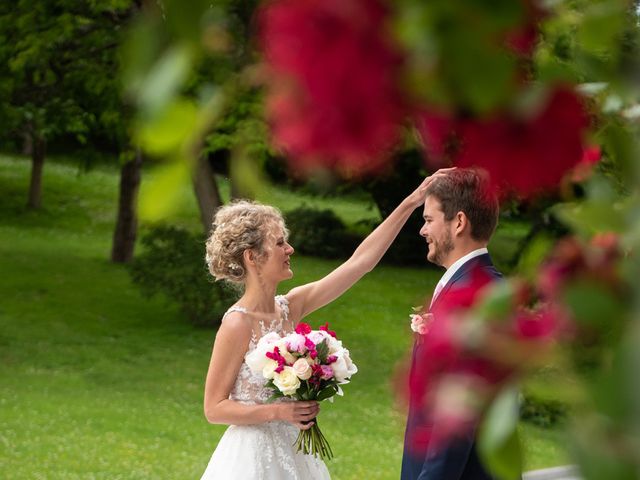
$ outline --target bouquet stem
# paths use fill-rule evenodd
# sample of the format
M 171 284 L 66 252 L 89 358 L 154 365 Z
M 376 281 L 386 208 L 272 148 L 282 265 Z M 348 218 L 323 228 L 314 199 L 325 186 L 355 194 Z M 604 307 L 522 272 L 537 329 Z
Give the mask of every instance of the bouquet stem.
M 303 454 L 310 454 L 325 460 L 333 458 L 333 453 L 329 444 L 319 427 L 316 418 L 314 424 L 309 430 L 300 430 L 294 446 L 297 447 L 297 452 L 302 451 Z

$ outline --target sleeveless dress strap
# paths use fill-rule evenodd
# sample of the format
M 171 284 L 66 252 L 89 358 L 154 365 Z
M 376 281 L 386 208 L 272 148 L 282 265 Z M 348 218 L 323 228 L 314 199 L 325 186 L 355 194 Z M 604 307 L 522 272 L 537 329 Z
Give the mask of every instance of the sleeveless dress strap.
M 284 295 L 276 295 L 275 300 L 278 305 L 281 309 L 285 320 L 288 320 L 289 308 L 289 303 L 287 299 Z
M 239 306 L 232 306 L 225 312 L 222 318 L 222 320 L 229 314 L 233 312 L 235 312 L 248 313 L 247 309 L 243 307 Z

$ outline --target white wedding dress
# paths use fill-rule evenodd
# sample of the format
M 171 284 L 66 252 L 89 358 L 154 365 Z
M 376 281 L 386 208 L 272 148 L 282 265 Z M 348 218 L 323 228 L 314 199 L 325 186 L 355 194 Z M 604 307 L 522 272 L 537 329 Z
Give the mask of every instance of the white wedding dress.
M 226 480 L 230 479 L 253 480 L 321 480 L 330 479 L 329 473 L 323 461 L 313 456 L 297 453 L 293 446 L 299 432 L 297 428 L 288 422 L 275 421 L 266 423 L 250 425 L 232 425 L 228 427 L 217 446 L 203 475 L 200 480 Z M 264 388 L 265 379 L 260 375 L 252 374 L 247 364 L 243 362 L 230 395 L 230 399 L 247 404 L 263 404 L 271 395 L 271 391 Z M 245 356 L 255 349 L 258 339 L 271 331 L 282 335 L 293 332 L 293 326 L 288 319 L 288 304 L 285 296 L 277 296 L 275 300 L 282 313 L 280 318 L 273 320 L 270 325 L 260 324 L 258 332 L 254 332 Z M 235 311 L 247 312 L 241 307 L 232 307 L 225 314 Z

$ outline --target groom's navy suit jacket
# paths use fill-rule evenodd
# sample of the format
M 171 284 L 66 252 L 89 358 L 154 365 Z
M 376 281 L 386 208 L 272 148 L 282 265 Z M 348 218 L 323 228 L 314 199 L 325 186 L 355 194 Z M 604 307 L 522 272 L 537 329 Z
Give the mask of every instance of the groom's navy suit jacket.
M 485 470 L 478 457 L 475 446 L 475 431 L 469 433 L 467 438 L 455 440 L 437 451 L 427 445 L 415 448 L 415 437 L 426 430 L 433 429 L 434 425 L 424 418 L 422 411 L 412 401 L 408 415 L 402 464 L 401 480 L 491 480 L 492 476 Z M 502 276 L 494 267 L 488 254 L 483 254 L 469 260 L 460 267 L 434 300 L 429 310 L 434 313 L 434 322 L 437 322 L 438 305 L 455 301 L 458 289 L 480 288 L 488 282 L 496 280 Z M 416 369 L 416 360 L 422 355 L 420 342 L 416 342 L 414 346 L 411 369 L 411 375 L 419 373 Z M 476 278 L 486 279 L 477 284 Z

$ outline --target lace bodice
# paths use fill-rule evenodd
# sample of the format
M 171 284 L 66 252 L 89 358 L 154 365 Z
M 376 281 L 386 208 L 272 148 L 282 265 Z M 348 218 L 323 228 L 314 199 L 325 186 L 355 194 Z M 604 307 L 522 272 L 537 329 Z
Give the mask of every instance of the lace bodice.
M 266 381 L 260 374 L 253 374 L 244 360 L 240 368 L 233 388 L 230 393 L 229 398 L 238 402 L 253 404 L 266 402 L 272 393 L 269 389 L 265 389 L 264 385 Z M 274 332 L 280 335 L 285 335 L 293 332 L 294 327 L 288 316 L 289 313 L 288 302 L 285 296 L 281 295 L 275 297 L 276 304 L 280 309 L 281 313 L 278 318 L 274 318 L 271 322 L 260 321 L 258 325 L 254 326 L 252 335 L 245 357 L 255 349 L 259 339 L 268 333 Z M 238 306 L 233 306 L 223 315 L 223 320 L 230 313 L 236 311 L 247 313 L 245 308 Z

